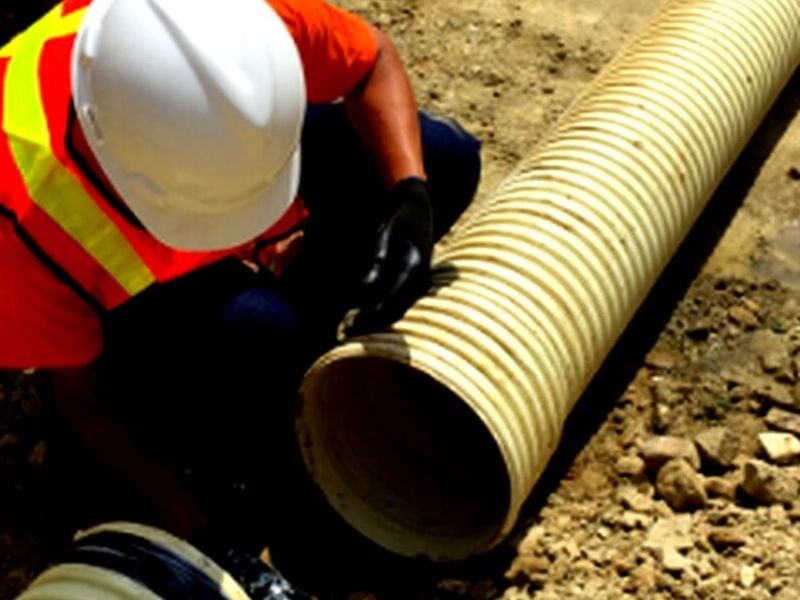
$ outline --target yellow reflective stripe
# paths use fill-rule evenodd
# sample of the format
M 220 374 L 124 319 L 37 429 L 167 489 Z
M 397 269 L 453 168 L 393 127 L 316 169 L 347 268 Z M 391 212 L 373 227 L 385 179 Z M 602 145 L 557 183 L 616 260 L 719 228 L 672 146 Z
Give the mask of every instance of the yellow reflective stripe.
M 64 17 L 59 16 L 62 10 L 62 4 L 58 4 L 39 21 L 44 20 L 48 23 L 50 37 L 57 37 L 77 32 L 87 8 L 80 9 Z M 4 46 L 0 50 L 0 58 L 14 56 L 20 39 L 19 34 L 13 38 Z M 36 22 L 31 27 L 37 27 L 40 22 Z
M 10 149 L 25 182 L 30 197 L 96 260 L 119 284 L 128 294 L 133 295 L 155 282 L 155 277 L 124 235 L 89 195 L 75 176 L 59 162 L 52 152 L 46 117 L 40 94 L 37 67 L 42 48 L 46 40 L 53 37 L 54 32 L 66 35 L 75 31 L 83 10 L 61 19 L 59 5 L 26 32 L 24 44 L 19 44 L 8 66 L 4 102 L 3 128 L 9 140 Z

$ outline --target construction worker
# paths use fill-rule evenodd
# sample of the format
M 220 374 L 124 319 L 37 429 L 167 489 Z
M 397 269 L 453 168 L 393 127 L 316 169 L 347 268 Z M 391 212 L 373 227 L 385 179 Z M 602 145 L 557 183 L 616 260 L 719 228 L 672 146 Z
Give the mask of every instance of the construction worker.
M 447 231 L 472 198 L 480 172 L 477 141 L 452 122 L 418 114 L 407 75 L 389 37 L 356 16 L 318 0 L 65 0 L 0 51 L 0 282 L 0 368 L 46 368 L 58 406 L 95 458 L 135 486 L 173 533 L 189 538 L 208 528 L 208 513 L 154 450 L 168 450 L 169 442 L 154 442 L 170 426 L 189 437 L 209 425 L 245 444 L 270 438 L 270 422 L 290 403 L 300 375 L 310 359 L 333 343 L 337 326 L 346 312 L 345 334 L 365 333 L 389 326 L 427 289 L 432 243 Z M 135 432 L 118 413 L 143 415 Z M 208 455 L 226 455 L 215 446 Z

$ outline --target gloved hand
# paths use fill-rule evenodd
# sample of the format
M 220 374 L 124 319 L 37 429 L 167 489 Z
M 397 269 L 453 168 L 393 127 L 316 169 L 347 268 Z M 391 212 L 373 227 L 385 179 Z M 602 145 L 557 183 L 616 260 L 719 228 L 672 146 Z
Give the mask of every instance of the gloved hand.
M 433 242 L 433 216 L 427 184 L 419 178 L 411 177 L 401 181 L 390 191 L 389 202 L 398 208 L 379 232 L 372 264 L 362 281 L 362 289 L 358 307 L 346 314 L 341 331 L 346 336 L 355 336 L 384 329 L 401 317 L 417 298 L 424 294 L 430 284 L 430 265 Z

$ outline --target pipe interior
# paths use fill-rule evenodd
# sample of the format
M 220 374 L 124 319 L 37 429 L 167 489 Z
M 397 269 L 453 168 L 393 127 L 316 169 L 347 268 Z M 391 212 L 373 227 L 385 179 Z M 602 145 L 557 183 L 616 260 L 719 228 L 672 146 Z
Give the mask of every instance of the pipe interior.
M 509 477 L 499 447 L 481 420 L 465 403 L 442 384 L 400 362 L 374 356 L 349 358 L 330 363 L 309 373 L 301 391 L 303 399 L 297 427 L 308 469 L 331 503 L 349 523 L 382 546 L 401 554 L 438 559 L 462 558 L 484 549 L 499 535 L 509 509 L 510 495 Z

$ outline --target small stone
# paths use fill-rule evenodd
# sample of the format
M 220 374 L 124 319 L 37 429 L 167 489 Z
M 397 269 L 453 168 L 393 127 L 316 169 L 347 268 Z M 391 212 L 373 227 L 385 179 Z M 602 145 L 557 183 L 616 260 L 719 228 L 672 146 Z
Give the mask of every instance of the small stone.
M 757 573 L 754 567 L 747 565 L 743 565 L 740 570 L 739 578 L 741 585 L 745 588 L 751 588 L 755 584 L 757 577 Z
M 652 511 L 654 507 L 654 503 L 652 499 L 645 495 L 639 492 L 633 487 L 628 485 L 620 488 L 617 492 L 617 500 L 621 503 L 623 507 L 640 513 L 647 513 Z
M 652 564 L 645 563 L 636 567 L 624 584 L 627 592 L 643 594 L 651 591 L 655 589 L 657 578 L 657 570 Z
M 751 329 L 757 327 L 760 323 L 759 318 L 749 310 L 742 306 L 734 306 L 729 309 L 728 314 L 728 318 L 734 323 L 746 329 Z
M 43 465 L 46 459 L 46 453 L 47 449 L 45 441 L 39 441 L 33 448 L 29 454 L 28 458 L 28 462 L 30 465 L 38 467 Z
M 705 480 L 705 489 L 709 497 L 720 498 L 732 501 L 736 500 L 737 483 L 733 481 L 720 477 L 707 477 Z
M 753 299 L 744 297 L 741 302 L 742 306 L 751 312 L 756 315 L 760 315 L 762 310 L 761 305 Z
M 619 575 L 624 577 L 630 574 L 634 569 L 636 564 L 634 560 L 631 556 L 617 556 L 613 561 L 612 566 L 615 572 Z
M 799 170 L 795 167 L 790 167 L 788 171 L 787 172 L 787 177 L 792 180 L 795 181 L 800 181 L 800 170 Z
M 782 525 L 788 518 L 788 513 L 784 506 L 780 504 L 774 504 L 769 507 L 768 515 L 770 519 L 774 524 L 778 525 Z
M 665 570 L 670 572 L 679 573 L 689 569 L 692 565 L 692 561 L 680 553 L 673 547 L 667 547 L 661 557 L 661 562 Z
M 792 385 L 797 383 L 797 377 L 793 367 L 787 366 L 778 371 L 774 375 L 776 381 L 780 382 L 785 384 Z
M 790 365 L 790 358 L 787 346 L 779 335 L 769 330 L 760 330 L 754 333 L 751 341 L 753 349 L 757 355 L 764 371 L 768 373 L 773 373 L 781 369 Z
M 725 427 L 713 427 L 698 434 L 694 439 L 697 446 L 703 459 L 714 466 L 727 468 L 732 466 L 735 458 L 739 451 L 740 445 L 740 437 Z
M 616 521 L 617 525 L 626 530 L 646 529 L 651 523 L 651 517 L 634 511 L 625 511 Z
M 643 474 L 645 469 L 645 463 L 640 457 L 628 455 L 619 458 L 614 466 L 616 471 L 620 476 L 635 478 Z
M 524 537 L 517 547 L 517 550 L 520 555 L 531 554 L 531 555 L 536 554 L 546 533 L 545 529 L 540 524 L 529 529 Z
M 653 379 L 652 386 L 653 395 L 657 403 L 672 406 L 681 403 L 685 397 L 686 391 L 680 383 L 670 378 L 659 377 Z
M 776 407 L 769 410 L 765 418 L 767 425 L 774 429 L 780 430 L 786 432 L 800 435 L 800 415 Z
M 640 450 L 646 466 L 649 470 L 656 471 L 668 461 L 677 458 L 683 459 L 695 469 L 700 469 L 700 458 L 697 450 L 694 444 L 689 440 L 671 436 L 655 436 L 645 441 L 641 446 Z
M 798 497 L 798 482 L 780 469 L 757 459 L 751 459 L 744 465 L 743 474 L 742 489 L 753 499 L 763 504 L 784 503 L 789 504 Z
M 796 404 L 792 394 L 786 387 L 768 378 L 754 378 L 752 388 L 753 395 L 759 400 L 772 404 L 791 408 Z
M 704 507 L 708 502 L 703 479 L 684 459 L 678 458 L 669 461 L 659 470 L 656 482 L 656 489 L 661 496 L 673 509 L 678 511 Z
M 772 463 L 787 463 L 792 462 L 800 457 L 800 439 L 790 433 L 772 432 L 766 432 L 758 435 L 758 441 L 763 451 Z
M 678 364 L 680 357 L 674 353 L 667 350 L 659 349 L 653 349 L 645 356 L 644 363 L 648 367 L 667 370 L 672 369 Z
M 506 579 L 512 582 L 523 583 L 533 575 L 546 573 L 550 570 L 551 563 L 546 557 L 538 556 L 517 556 L 505 574 Z M 467 587 L 464 593 L 469 589 L 469 582 L 465 582 Z
M 661 518 L 652 526 L 648 532 L 644 543 L 644 547 L 657 552 L 665 547 L 670 546 L 678 550 L 687 550 L 693 547 L 694 545 L 691 535 L 692 522 L 691 515 L 683 514 L 668 518 Z
M 658 433 L 662 433 L 667 430 L 671 421 L 671 410 L 669 406 L 665 404 L 659 403 L 654 406 L 651 422 L 653 430 Z
M 722 552 L 728 549 L 733 549 L 741 547 L 747 543 L 747 539 L 742 534 L 731 528 L 714 528 L 707 534 L 708 541 L 713 548 L 719 552 Z

